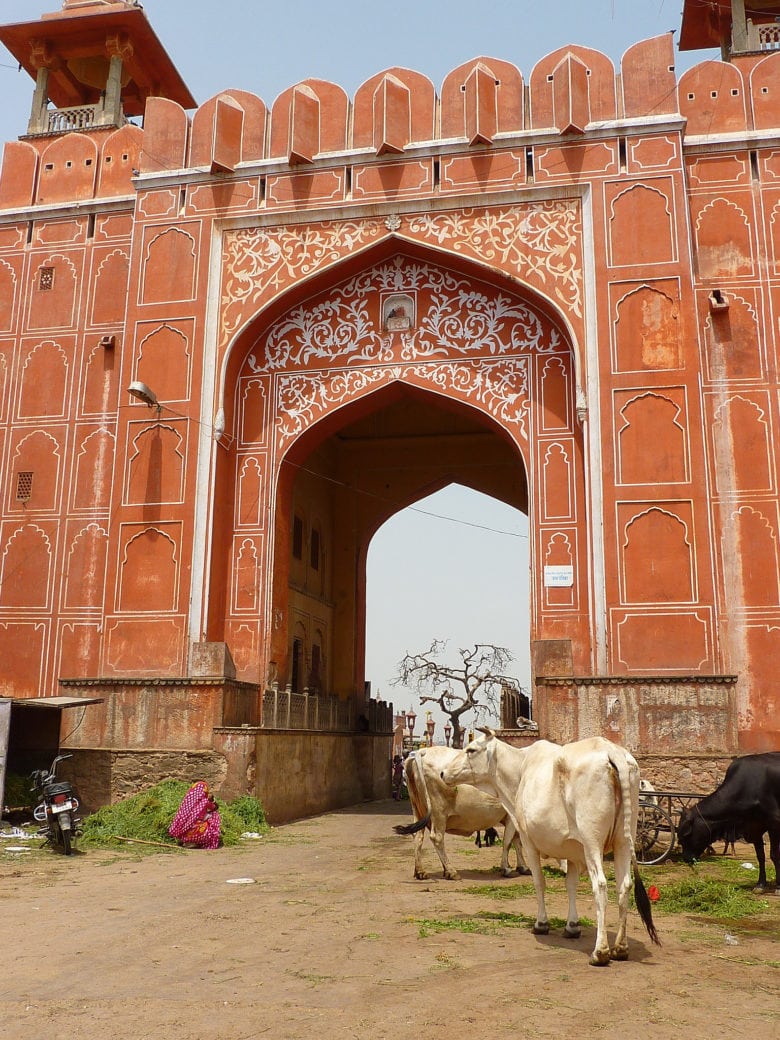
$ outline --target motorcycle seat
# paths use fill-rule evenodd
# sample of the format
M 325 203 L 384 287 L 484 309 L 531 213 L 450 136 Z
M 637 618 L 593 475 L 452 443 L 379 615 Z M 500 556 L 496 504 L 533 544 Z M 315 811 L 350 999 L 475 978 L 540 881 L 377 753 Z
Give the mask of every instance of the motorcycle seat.
M 51 783 L 44 786 L 43 793 L 45 797 L 52 797 L 59 794 L 70 794 L 72 790 L 71 784 L 67 782 L 60 782 L 58 783 Z

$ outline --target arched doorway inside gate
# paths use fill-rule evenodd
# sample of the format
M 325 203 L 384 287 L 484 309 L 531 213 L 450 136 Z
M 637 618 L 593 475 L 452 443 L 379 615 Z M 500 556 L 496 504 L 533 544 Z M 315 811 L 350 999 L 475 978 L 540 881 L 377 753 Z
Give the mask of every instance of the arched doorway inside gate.
M 478 410 L 432 392 L 397 382 L 346 406 L 302 435 L 282 466 L 276 505 L 277 520 L 273 588 L 274 609 L 289 620 L 285 631 L 272 636 L 271 665 L 274 675 L 297 691 L 317 689 L 344 697 L 361 695 L 365 684 L 366 564 L 370 540 L 388 518 L 439 489 L 456 483 L 527 512 L 528 484 L 521 453 L 498 424 Z

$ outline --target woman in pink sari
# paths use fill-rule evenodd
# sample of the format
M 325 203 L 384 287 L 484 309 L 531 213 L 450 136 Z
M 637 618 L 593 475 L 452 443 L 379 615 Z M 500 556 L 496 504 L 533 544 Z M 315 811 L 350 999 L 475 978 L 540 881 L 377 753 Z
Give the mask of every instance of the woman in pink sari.
M 216 801 L 211 797 L 207 784 L 203 782 L 196 782 L 189 790 L 183 800 L 169 828 L 169 834 L 178 840 L 181 845 L 188 847 L 217 848 L 220 843 L 221 820 Z

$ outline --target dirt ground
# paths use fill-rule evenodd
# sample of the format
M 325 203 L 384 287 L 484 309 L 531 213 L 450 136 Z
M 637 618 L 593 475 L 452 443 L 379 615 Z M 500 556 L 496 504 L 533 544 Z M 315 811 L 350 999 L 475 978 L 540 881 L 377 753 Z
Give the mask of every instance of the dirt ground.
M 446 930 L 421 935 L 421 920 L 447 921 L 458 914 L 535 912 L 532 895 L 497 901 L 469 888 L 519 884 L 496 874 L 501 849 L 477 849 L 469 838 L 446 839 L 462 881 L 414 881 L 411 838 L 394 835 L 393 824 L 410 820 L 409 805 L 388 800 L 275 828 L 272 834 L 236 849 L 145 854 L 84 851 L 68 858 L 46 849 L 25 854 L 0 853 L 0 1034 L 7 1040 L 249 1040 L 267 1035 L 285 1040 L 368 1040 L 428 1038 L 607 1036 L 614 1039 L 697 1037 L 773 1039 L 778 1036 L 780 957 L 780 898 L 758 928 L 663 914 L 663 895 L 654 912 L 664 947 L 652 947 L 635 911 L 629 921 L 630 961 L 596 969 L 587 964 L 595 930 L 585 927 L 581 940 L 533 936 L 527 926 L 498 928 L 489 935 Z M 550 915 L 566 915 L 562 890 L 547 900 Z M 583 884 L 580 913 L 593 918 L 592 898 Z M 428 867 L 439 867 L 426 838 Z M 648 886 L 657 867 L 642 868 Z M 737 856 L 751 856 L 752 850 L 738 847 Z M 254 883 L 227 883 L 249 877 Z

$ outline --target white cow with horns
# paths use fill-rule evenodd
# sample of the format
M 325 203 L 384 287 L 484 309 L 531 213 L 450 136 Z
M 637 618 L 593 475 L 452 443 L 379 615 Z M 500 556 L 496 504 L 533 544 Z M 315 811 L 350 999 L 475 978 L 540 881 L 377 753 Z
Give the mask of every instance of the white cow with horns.
M 577 883 L 584 867 L 588 871 L 596 903 L 597 933 L 590 963 L 597 966 L 628 958 L 627 915 L 633 870 L 635 903 L 652 942 L 661 945 L 653 922 L 650 902 L 638 871 L 634 845 L 638 813 L 639 771 L 636 761 L 627 750 L 599 736 L 561 746 L 541 739 L 527 748 L 516 748 L 498 739 L 493 731 L 486 728 L 442 770 L 441 779 L 449 786 L 470 784 L 497 797 L 520 833 L 525 859 L 533 876 L 538 906 L 534 934 L 548 934 L 549 923 L 545 906 L 545 880 L 540 862 L 542 856 L 567 860 L 566 882 L 569 907 L 564 937 L 577 939 L 581 933 L 576 904 Z M 603 864 L 604 854 L 612 851 L 618 899 L 619 922 L 614 947 L 610 950 L 606 930 L 607 885 Z
M 405 779 L 415 820 L 412 824 L 394 826 L 397 834 L 415 834 L 414 878 L 425 880 L 428 876 L 422 865 L 422 849 L 426 828 L 430 829 L 431 840 L 442 864 L 444 879 L 459 880 L 459 875 L 447 859 L 444 841 L 446 833 L 466 836 L 502 824 L 504 828 L 501 872 L 504 877 L 510 876 L 508 857 L 510 845 L 516 850 L 518 874 L 530 873 L 523 862 L 520 844 L 515 828 L 501 804 L 496 798 L 467 785 L 463 785 L 454 790 L 444 785 L 440 777 L 441 771 L 458 753 L 453 748 L 435 746 L 410 753 L 404 764 Z

